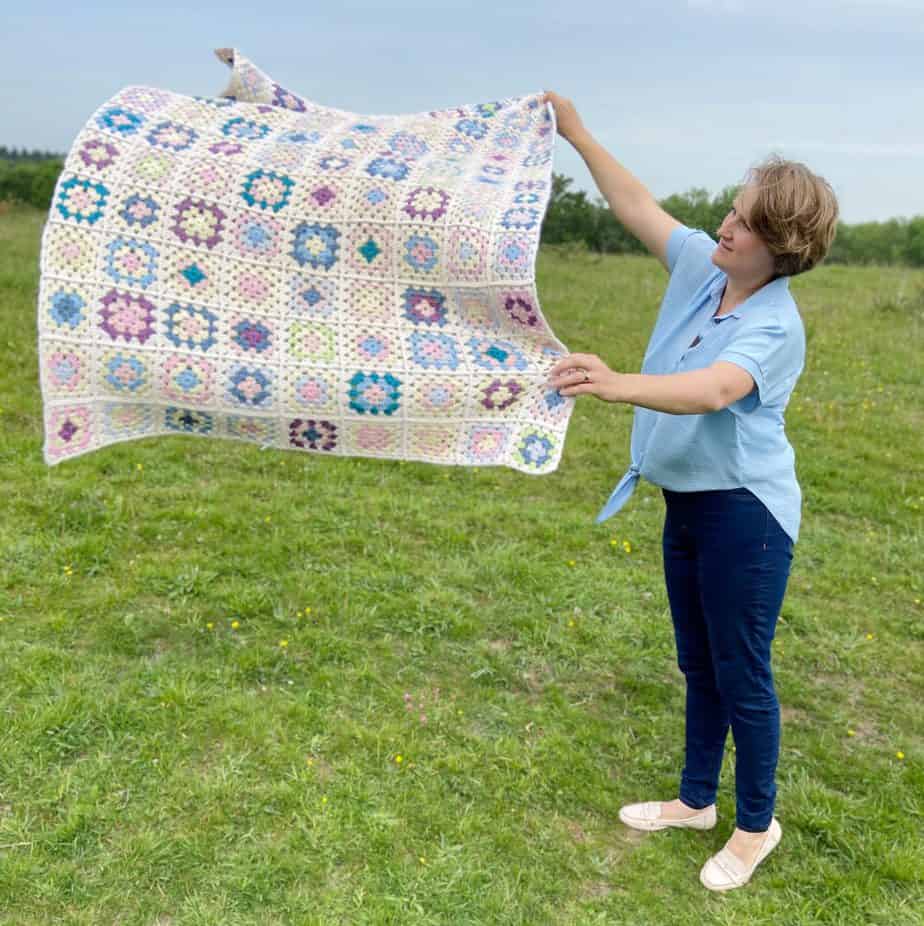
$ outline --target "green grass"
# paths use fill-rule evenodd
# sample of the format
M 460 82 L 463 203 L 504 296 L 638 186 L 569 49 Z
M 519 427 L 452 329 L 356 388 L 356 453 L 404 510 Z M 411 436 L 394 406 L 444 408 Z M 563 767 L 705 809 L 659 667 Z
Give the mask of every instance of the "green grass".
M 237 442 L 187 436 L 157 437 L 114 445 L 50 468 L 43 463 L 35 310 L 41 213 L 17 208 L 0 217 L 0 480 L 0 924 L 195 926 L 250 924 L 903 924 L 924 922 L 924 462 L 921 444 L 924 271 L 824 266 L 791 282 L 808 330 L 808 360 L 786 418 L 804 497 L 803 524 L 774 647 L 774 669 L 784 717 L 777 808 L 784 840 L 746 888 L 721 897 L 700 887 L 698 868 L 726 842 L 734 820 L 734 755 L 729 737 L 715 831 L 638 834 L 617 821 L 621 803 L 675 795 L 682 761 L 683 681 L 677 667 L 659 549 L 664 505 L 658 489 L 643 482 L 626 509 L 602 526 L 592 520 L 627 465 L 631 407 L 579 399 L 559 471 L 536 478 L 505 468 L 465 468 L 265 451 Z M 570 350 L 597 352 L 616 370 L 637 371 L 667 278 L 655 260 L 542 250 L 536 267 L 544 312 Z

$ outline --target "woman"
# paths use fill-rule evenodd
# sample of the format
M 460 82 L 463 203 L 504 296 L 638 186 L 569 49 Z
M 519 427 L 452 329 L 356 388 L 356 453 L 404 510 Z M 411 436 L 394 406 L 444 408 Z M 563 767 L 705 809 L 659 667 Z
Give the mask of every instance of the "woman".
M 671 275 L 639 375 L 614 372 L 595 354 L 573 353 L 553 365 L 548 383 L 564 395 L 586 395 L 635 405 L 631 444 L 631 466 L 596 519 L 601 522 L 625 505 L 640 476 L 660 487 L 667 506 L 662 539 L 665 578 L 681 672 L 686 680 L 685 761 L 677 799 L 630 804 L 620 809 L 620 820 L 643 831 L 679 827 L 709 830 L 716 824 L 715 799 L 729 725 L 735 741 L 736 828 L 723 849 L 705 862 L 699 877 L 709 890 L 726 890 L 743 885 L 782 837 L 774 814 L 781 719 L 771 671 L 771 645 L 800 526 L 801 494 L 794 470 L 794 453 L 785 435 L 783 413 L 805 362 L 805 331 L 788 286 L 790 276 L 808 271 L 824 258 L 836 233 L 838 202 L 829 184 L 802 165 L 773 156 L 750 171 L 717 233 L 718 243 L 701 230 L 688 228 L 665 212 L 642 183 L 604 150 L 584 127 L 571 101 L 549 90 L 541 99 L 554 107 L 559 133 L 577 148 L 617 218 L 661 261 Z

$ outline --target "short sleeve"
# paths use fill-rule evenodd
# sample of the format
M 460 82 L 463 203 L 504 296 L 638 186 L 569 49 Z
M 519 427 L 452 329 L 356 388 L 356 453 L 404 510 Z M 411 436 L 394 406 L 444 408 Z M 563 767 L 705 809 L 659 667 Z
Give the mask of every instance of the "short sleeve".
M 674 228 L 669 237 L 666 248 L 666 259 L 671 278 L 670 284 L 672 288 L 679 289 L 688 294 L 692 294 L 711 276 L 721 271 L 712 263 L 711 257 L 718 244 L 704 231 L 682 225 Z
M 750 413 L 760 405 L 774 404 L 786 399 L 801 371 L 804 360 L 804 337 L 800 324 L 798 328 L 785 326 L 778 318 L 772 318 L 744 330 L 726 345 L 714 362 L 723 361 L 732 362 L 748 371 L 754 380 L 755 388 L 746 396 L 729 405 L 730 410 Z

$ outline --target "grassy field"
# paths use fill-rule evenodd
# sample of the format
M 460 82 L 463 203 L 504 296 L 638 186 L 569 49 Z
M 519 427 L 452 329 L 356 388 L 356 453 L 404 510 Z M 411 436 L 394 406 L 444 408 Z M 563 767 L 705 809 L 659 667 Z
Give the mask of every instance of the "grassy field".
M 791 282 L 808 331 L 808 360 L 786 418 L 804 497 L 803 524 L 774 646 L 774 669 L 784 714 L 777 811 L 784 839 L 747 887 L 723 896 L 702 889 L 698 869 L 729 837 L 734 819 L 734 754 L 730 736 L 714 831 L 642 834 L 625 828 L 615 816 L 623 802 L 675 797 L 682 760 L 684 694 L 661 571 L 661 492 L 644 481 L 624 511 L 601 526 L 592 521 L 628 462 L 631 407 L 579 399 L 559 471 L 539 478 L 502 468 L 467 468 L 268 452 L 236 442 L 184 436 L 156 437 L 109 447 L 51 468 L 44 465 L 35 312 L 41 212 L 14 208 L 0 217 L 0 480 L 0 923 L 173 926 L 328 924 L 905 924 L 924 923 L 924 420 L 924 271 L 824 266 Z M 597 352 L 616 370 L 637 371 L 668 276 L 653 259 L 541 251 L 537 269 L 543 310 L 570 350 Z

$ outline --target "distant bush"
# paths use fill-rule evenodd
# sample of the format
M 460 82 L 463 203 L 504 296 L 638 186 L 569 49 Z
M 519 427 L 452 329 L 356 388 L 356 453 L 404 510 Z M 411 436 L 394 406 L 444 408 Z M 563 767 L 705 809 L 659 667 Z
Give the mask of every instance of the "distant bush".
M 50 209 L 55 184 L 63 166 L 63 161 L 59 159 L 30 161 L 26 160 L 0 160 L 0 200 L 27 203 L 44 210 Z

